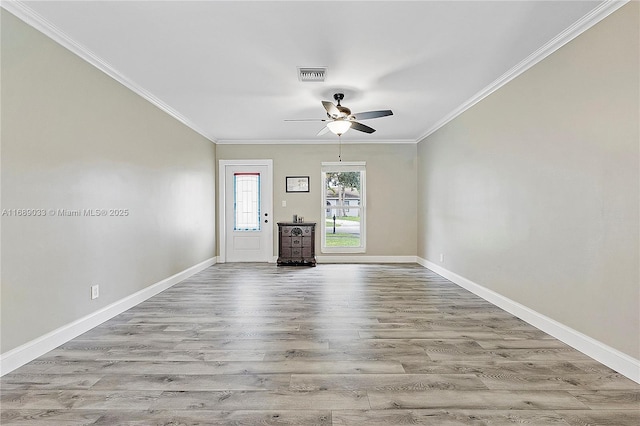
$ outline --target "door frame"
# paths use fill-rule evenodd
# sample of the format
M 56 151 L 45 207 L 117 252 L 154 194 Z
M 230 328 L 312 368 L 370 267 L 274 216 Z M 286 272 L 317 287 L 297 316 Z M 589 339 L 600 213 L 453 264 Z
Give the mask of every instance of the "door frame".
M 217 259 L 218 263 L 226 263 L 226 246 L 227 242 L 226 223 L 226 170 L 227 166 L 265 166 L 267 169 L 267 177 L 270 183 L 271 200 L 270 224 L 267 228 L 267 256 L 269 264 L 274 262 L 273 249 L 273 188 L 273 159 L 264 159 L 260 160 L 219 160 L 218 165 L 218 219 L 219 251 Z

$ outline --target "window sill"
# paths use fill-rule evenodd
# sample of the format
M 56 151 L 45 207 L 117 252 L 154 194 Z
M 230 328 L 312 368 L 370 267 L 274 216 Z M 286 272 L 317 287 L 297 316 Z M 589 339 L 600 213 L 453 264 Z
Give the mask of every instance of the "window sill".
M 344 253 L 342 254 L 362 253 L 366 253 L 366 248 L 364 247 L 322 247 L 321 249 L 321 253 L 326 253 L 337 254 Z

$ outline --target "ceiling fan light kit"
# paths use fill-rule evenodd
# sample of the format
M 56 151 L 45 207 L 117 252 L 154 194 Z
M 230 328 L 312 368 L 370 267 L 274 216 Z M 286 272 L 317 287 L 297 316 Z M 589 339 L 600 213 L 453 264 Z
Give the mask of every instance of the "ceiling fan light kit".
M 336 121 L 331 121 L 327 123 L 327 127 L 328 127 L 330 131 L 339 136 L 340 136 L 345 133 L 350 129 L 352 124 L 350 121 L 344 120 L 334 120 Z
M 320 121 L 327 122 L 326 127 L 321 130 L 317 136 L 323 135 L 327 129 L 339 136 L 351 129 L 370 134 L 376 130 L 355 120 L 363 120 L 383 117 L 393 115 L 391 110 L 368 111 L 354 114 L 352 114 L 350 109 L 342 105 L 341 102 L 344 98 L 344 93 L 335 93 L 333 97 L 337 104 L 327 101 L 322 101 L 322 104 L 326 111 L 327 119 L 320 119 L 284 120 L 287 121 Z

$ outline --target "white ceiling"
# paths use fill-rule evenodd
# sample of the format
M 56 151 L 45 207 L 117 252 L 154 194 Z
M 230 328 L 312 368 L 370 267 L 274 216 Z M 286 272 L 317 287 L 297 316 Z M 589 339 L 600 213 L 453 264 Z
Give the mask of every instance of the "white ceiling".
M 313 122 L 284 122 L 285 119 L 326 117 L 320 100 L 330 100 L 337 90 L 346 94 L 343 104 L 355 112 L 391 108 L 395 115 L 363 122 L 378 131 L 370 135 L 354 131 L 346 133 L 342 140 L 415 142 L 473 102 L 541 56 L 540 47 L 566 42 L 566 33 L 579 33 L 605 3 L 598 1 L 568 1 L 254 1 L 42 1 L 4 2 L 3 7 L 17 14 L 168 111 L 210 139 L 222 143 L 274 141 L 292 142 L 336 140 L 334 135 L 315 136 L 324 124 Z M 304 83 L 297 80 L 298 66 L 328 66 L 327 80 L 322 83 Z

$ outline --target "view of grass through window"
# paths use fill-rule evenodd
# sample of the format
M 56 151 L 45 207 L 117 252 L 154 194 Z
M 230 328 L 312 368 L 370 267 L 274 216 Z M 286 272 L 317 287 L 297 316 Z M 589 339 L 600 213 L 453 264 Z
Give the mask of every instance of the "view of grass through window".
M 361 243 L 360 240 L 360 233 L 353 233 L 341 232 L 344 222 L 349 222 L 349 224 L 354 222 L 358 224 L 358 232 L 359 230 L 360 217 L 347 217 L 344 216 L 340 217 L 336 217 L 335 226 L 334 230 L 334 223 L 333 219 L 326 221 L 326 247 L 359 247 Z

